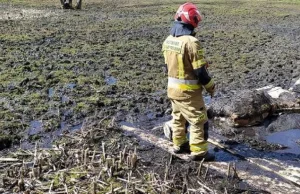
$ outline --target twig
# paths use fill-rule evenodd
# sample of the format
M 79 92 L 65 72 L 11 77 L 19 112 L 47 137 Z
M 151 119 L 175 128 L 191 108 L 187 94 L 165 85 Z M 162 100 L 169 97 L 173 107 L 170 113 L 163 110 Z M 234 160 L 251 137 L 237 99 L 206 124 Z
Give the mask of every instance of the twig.
M 111 184 L 111 191 L 106 193 L 107 194 L 112 194 L 122 189 L 124 187 L 119 187 L 114 189 Z
M 201 161 L 197 170 L 197 176 L 199 177 L 201 174 L 201 172 L 203 164 L 205 158 L 204 157 Z
M 166 181 L 169 173 L 169 167 L 168 162 L 166 162 L 165 173 L 164 177 L 164 181 Z
M 110 185 L 109 184 L 100 180 L 98 180 L 96 181 L 106 186 Z
M 233 163 L 232 168 L 234 173 L 233 177 L 234 175 L 234 178 L 239 178 L 238 174 L 237 173 L 236 167 L 236 163 Z
M 36 165 L 37 159 L 38 143 L 36 141 L 35 145 L 34 158 L 34 165 Z
M 228 179 L 230 175 L 231 163 L 231 162 L 228 163 L 227 172 L 227 179 Z
M 143 181 L 139 180 L 137 181 L 133 181 L 131 182 L 125 179 L 118 177 L 117 176 L 117 180 L 118 180 L 128 183 L 137 184 L 135 183 L 140 183 Z
M 85 148 L 84 155 L 84 165 L 88 164 L 87 163 L 87 159 L 88 157 L 87 156 L 89 148 L 87 148 L 86 150 Z
M 68 194 L 68 188 L 66 184 L 64 184 L 65 192 Z
M 131 157 L 131 166 L 132 168 L 136 168 L 137 162 L 137 153 L 136 148 L 135 146 L 134 152 Z
M 92 194 L 96 194 L 97 192 L 97 185 L 94 179 L 93 178 L 92 187 Z
M 0 162 L 19 162 L 20 160 L 16 158 L 0 158 Z
M 105 162 L 106 158 L 105 147 L 105 143 L 103 141 L 102 143 L 102 147 L 103 159 Z
M 136 187 L 135 188 L 136 190 L 142 193 L 146 193 L 146 191 L 140 188 Z
M 52 189 L 54 182 L 54 180 L 52 180 L 48 193 L 51 194 L 52 193 Z
M 211 189 L 203 183 L 202 183 L 199 181 L 197 181 L 198 184 L 205 189 L 209 191 L 214 193 L 214 190 Z
M 91 162 L 93 162 L 95 158 L 96 151 L 94 149 L 93 154 L 91 160 Z
M 204 175 L 204 179 L 205 181 L 208 173 L 209 167 L 209 163 L 206 169 L 206 171 Z
M 228 194 L 226 187 L 224 189 L 224 194 Z

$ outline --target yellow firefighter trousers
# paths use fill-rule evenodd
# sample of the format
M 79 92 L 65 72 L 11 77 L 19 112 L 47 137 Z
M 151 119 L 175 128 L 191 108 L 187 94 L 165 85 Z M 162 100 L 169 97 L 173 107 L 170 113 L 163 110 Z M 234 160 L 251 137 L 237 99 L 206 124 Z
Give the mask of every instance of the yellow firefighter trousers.
M 195 99 L 195 98 L 184 100 L 175 100 L 171 99 L 172 107 L 173 110 L 172 115 L 173 119 L 172 120 L 173 142 L 175 147 L 180 146 L 184 143 L 188 141 L 186 135 L 186 123 L 188 122 L 190 126 L 189 131 L 189 141 L 191 153 L 193 155 L 203 155 L 207 153 L 208 147 L 207 140 L 208 134 L 207 112 L 202 97 L 199 97 Z M 204 126 L 206 127 L 204 131 Z

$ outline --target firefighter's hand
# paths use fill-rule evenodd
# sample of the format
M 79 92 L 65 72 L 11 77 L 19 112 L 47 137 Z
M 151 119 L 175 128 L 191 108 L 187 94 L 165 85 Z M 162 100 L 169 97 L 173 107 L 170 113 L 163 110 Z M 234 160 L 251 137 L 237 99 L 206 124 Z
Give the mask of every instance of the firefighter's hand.
M 206 62 L 205 66 L 208 70 L 209 66 L 211 66 L 212 62 L 211 60 L 207 59 L 206 58 Z
M 207 89 L 207 91 L 210 95 L 212 98 L 214 95 L 216 90 L 216 86 L 214 83 L 214 85 Z

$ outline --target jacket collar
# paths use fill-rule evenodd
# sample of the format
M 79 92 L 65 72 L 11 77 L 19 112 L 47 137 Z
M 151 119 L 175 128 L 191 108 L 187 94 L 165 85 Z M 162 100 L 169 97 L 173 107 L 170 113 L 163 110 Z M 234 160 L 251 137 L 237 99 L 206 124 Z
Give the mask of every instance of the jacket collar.
M 175 21 L 170 31 L 170 34 L 175 37 L 177 37 L 185 35 L 193 35 L 194 33 L 194 27 L 192 25 L 180 22 L 181 21 Z

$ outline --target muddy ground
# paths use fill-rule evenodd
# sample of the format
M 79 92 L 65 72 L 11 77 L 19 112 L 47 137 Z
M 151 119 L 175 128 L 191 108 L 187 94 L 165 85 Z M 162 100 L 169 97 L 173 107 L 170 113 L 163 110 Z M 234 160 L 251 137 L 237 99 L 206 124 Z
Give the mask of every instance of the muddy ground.
M 115 125 L 123 121 L 138 124 L 146 129 L 153 128 L 155 121 L 167 121 L 170 117 L 170 104 L 166 96 L 167 77 L 163 69 L 163 57 L 160 50 L 162 42 L 166 37 L 172 24 L 173 15 L 180 3 L 168 1 L 137 1 L 133 0 L 115 1 L 93 1 L 83 2 L 83 10 L 62 10 L 58 2 L 46 1 L 38 2 L 34 0 L 26 1 L 0 1 L 0 142 L 0 149 L 14 147 L 33 148 L 36 141 L 43 147 L 48 147 L 62 134 L 84 130 L 88 127 L 99 129 L 105 129 L 106 133 L 100 133 L 94 142 L 115 141 L 121 144 L 126 142 L 130 145 L 137 145 L 141 155 L 151 167 L 157 168 L 168 160 L 164 152 L 157 150 L 151 145 L 145 145 L 134 138 L 123 136 Z M 224 96 L 234 97 L 236 92 L 246 89 L 252 89 L 272 84 L 287 89 L 300 75 L 299 39 L 300 31 L 300 2 L 291 0 L 277 1 L 205 1 L 194 1 L 199 7 L 204 17 L 196 35 L 206 49 L 206 56 L 213 62 L 209 68 L 218 85 L 215 101 Z M 193 164 L 187 165 L 177 160 L 178 168 L 193 168 Z M 268 145 L 253 143 L 252 146 L 266 150 Z M 233 187 L 230 193 L 239 192 L 244 189 Z M 234 130 L 230 128 L 223 133 L 219 128 L 217 132 L 225 134 Z M 224 192 L 225 187 L 221 185 L 217 190 Z M 163 162 L 152 162 L 159 160 Z

